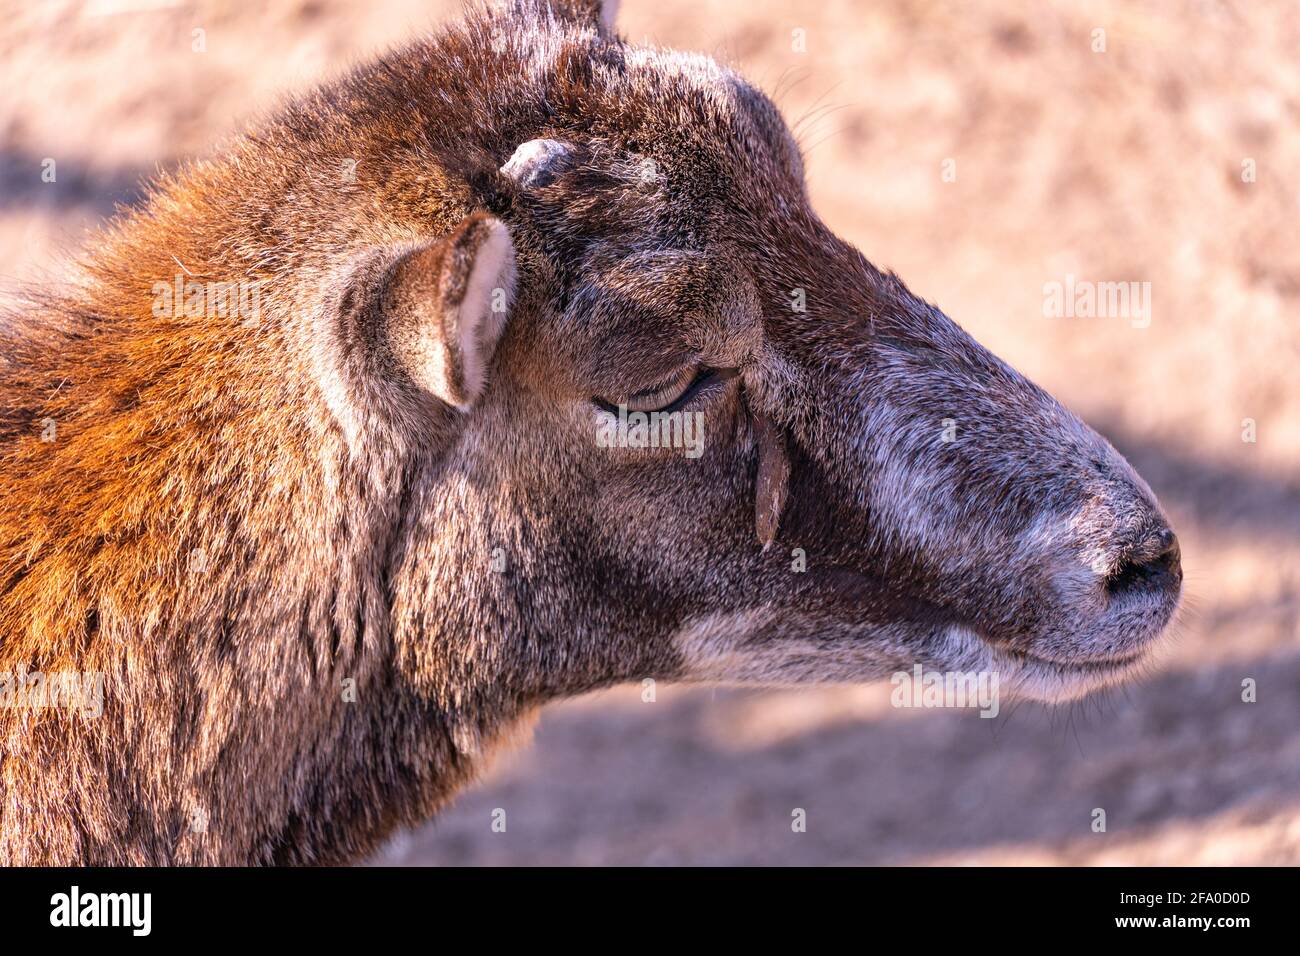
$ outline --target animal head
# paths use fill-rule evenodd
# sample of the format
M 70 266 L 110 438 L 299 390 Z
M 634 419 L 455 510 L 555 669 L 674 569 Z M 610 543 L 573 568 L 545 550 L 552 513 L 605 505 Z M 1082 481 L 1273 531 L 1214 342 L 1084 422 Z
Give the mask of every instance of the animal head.
M 1026 694 L 1060 700 L 1126 675 L 1142 658 L 1175 612 L 1181 579 L 1177 541 L 1148 486 L 1098 433 L 829 230 L 809 203 L 800 151 L 773 102 L 739 75 L 705 57 L 630 46 L 615 37 L 590 5 L 521 4 L 483 20 L 460 65 L 475 93 L 462 106 L 479 166 L 465 174 L 476 210 L 445 237 L 388 250 L 344 283 L 343 334 L 362 386 L 347 401 L 392 406 L 395 428 L 433 433 L 442 491 L 416 526 L 427 530 L 411 555 L 480 596 L 464 614 L 514 608 L 544 691 L 564 692 L 639 677 L 774 683 L 866 680 L 919 663 L 940 670 L 991 670 Z M 497 553 L 501 567 L 465 559 L 468 552 Z
M 511 0 L 297 99 L 211 160 L 187 166 L 108 230 L 89 252 L 85 281 L 0 326 L 0 671 L 29 665 L 107 674 L 102 721 L 90 726 L 51 711 L 7 723 L 9 805 L 30 810 L 2 818 L 0 859 L 78 861 L 334 861 L 359 854 L 398 823 L 420 820 L 472 773 L 480 744 L 542 701 L 632 679 L 789 683 L 866 681 L 900 670 L 991 671 L 1026 694 L 1061 700 L 1130 673 L 1174 614 L 1182 581 L 1177 543 L 1150 490 L 1106 440 L 829 230 L 810 206 L 800 153 L 776 107 L 744 78 L 707 58 L 625 44 L 595 0 Z M 190 794 L 213 812 L 204 837 L 187 829 Z

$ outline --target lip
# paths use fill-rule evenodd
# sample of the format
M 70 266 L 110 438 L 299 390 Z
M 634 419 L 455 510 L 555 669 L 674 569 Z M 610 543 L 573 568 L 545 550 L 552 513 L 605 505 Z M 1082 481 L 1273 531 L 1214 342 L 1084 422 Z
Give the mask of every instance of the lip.
M 1106 681 L 1127 675 L 1150 659 L 1160 646 L 1160 639 L 1176 612 L 1181 588 L 1181 574 L 1161 572 L 1157 588 L 1146 587 L 1123 590 L 1109 597 L 1102 613 L 1077 625 L 1080 632 L 1093 634 L 1090 641 L 1081 641 L 1079 634 L 1064 645 L 1059 638 L 1042 635 L 1027 647 L 1021 642 L 999 639 L 979 628 L 966 624 L 967 629 L 988 646 L 994 655 L 1014 664 L 1042 672 L 1049 671 L 1065 679 Z
M 1012 641 L 991 637 L 982 626 L 946 607 L 919 600 L 913 600 L 901 611 L 917 628 L 941 635 L 953 643 L 939 653 L 940 659 L 956 659 L 962 661 L 961 669 L 980 669 L 1002 672 L 1008 688 L 1028 697 L 1049 701 L 1063 701 L 1078 697 L 1093 690 L 1120 683 L 1146 667 L 1159 646 L 1158 636 L 1166 629 L 1164 624 L 1154 628 L 1134 647 L 1125 648 L 1123 653 L 1080 655 L 1058 657 L 1013 646 Z M 813 581 L 842 598 L 851 606 L 860 603 L 864 587 L 874 584 L 883 592 L 884 586 L 872 578 L 842 566 L 816 573 Z
M 1123 683 L 1144 668 L 1150 656 L 1150 648 L 1146 647 L 1136 652 L 1099 658 L 1075 658 L 1064 660 L 1009 647 L 989 640 L 974 628 L 957 626 L 953 630 L 963 638 L 966 648 L 982 662 L 982 668 L 998 672 L 1007 689 L 1018 696 L 1056 703 L 1072 700 L 1099 689 Z
M 1007 658 L 1022 664 L 1050 668 L 1061 672 L 1100 673 L 1122 670 L 1139 663 L 1148 656 L 1149 645 L 1145 644 L 1129 653 L 1094 657 L 1078 656 L 1065 659 L 1032 652 L 1011 646 L 1008 642 L 991 638 L 982 628 L 963 621 L 958 627 L 981 643 L 995 656 Z
M 1084 674 L 1100 674 L 1121 671 L 1140 663 L 1147 655 L 1143 650 L 1127 655 L 1093 659 L 1087 658 L 1066 661 L 999 647 L 999 652 L 1020 660 L 1025 663 L 1049 667 L 1062 672 L 1076 672 Z
M 1145 650 L 1130 654 L 1097 659 L 1077 659 L 1065 661 L 985 643 L 991 667 L 1003 671 L 1009 689 L 1024 697 L 1058 703 L 1077 698 L 1096 690 L 1124 682 L 1142 668 L 1150 655 Z M 972 635 L 972 639 L 983 641 L 980 637 Z

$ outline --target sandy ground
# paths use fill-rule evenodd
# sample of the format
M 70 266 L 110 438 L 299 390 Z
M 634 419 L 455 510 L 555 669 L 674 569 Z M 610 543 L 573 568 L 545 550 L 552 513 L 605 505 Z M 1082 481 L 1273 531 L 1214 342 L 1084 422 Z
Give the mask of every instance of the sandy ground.
M 814 202 L 833 227 L 1078 411 L 1127 453 L 1164 501 L 1183 542 L 1189 606 L 1164 659 L 1143 684 L 1063 710 L 1025 704 L 988 721 L 972 712 L 892 709 L 887 685 L 768 693 L 661 688 L 653 704 L 624 687 L 546 710 L 532 743 L 510 754 L 436 823 L 393 841 L 379 863 L 1042 863 L 1300 863 L 1300 207 L 1300 11 L 1292 4 L 1165 2 L 932 3 L 627 0 L 619 23 L 631 38 L 709 52 L 736 65 L 775 96 L 804 142 Z M 304 87 L 377 49 L 454 16 L 457 3 L 405 0 L 220 3 L 161 0 L 5 2 L 0 18 L 0 282 L 41 277 L 104 215 L 136 195 L 141 178 L 213 145 L 284 91 Z M 1044 284 L 1066 280 L 1150 282 L 1150 320 L 1043 317 Z M 1243 679 L 1257 681 L 1258 702 L 1241 701 Z M 1094 808 L 1107 811 L 1107 832 L 1091 832 Z M 791 832 L 793 809 L 806 810 L 807 832 Z M 44 160 L 57 162 L 56 183 L 41 181 Z M 506 833 L 490 827 L 496 809 L 506 810 Z

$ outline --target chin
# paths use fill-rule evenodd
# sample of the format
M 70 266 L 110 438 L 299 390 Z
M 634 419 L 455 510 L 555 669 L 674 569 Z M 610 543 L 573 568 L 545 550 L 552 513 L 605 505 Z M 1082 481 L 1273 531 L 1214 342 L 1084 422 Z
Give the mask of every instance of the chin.
M 950 630 L 949 640 L 963 647 L 965 660 L 975 658 L 981 661 L 981 669 L 997 673 L 1000 686 L 1011 696 L 1051 703 L 1064 703 L 1081 698 L 1092 692 L 1128 682 L 1150 669 L 1157 654 L 1158 632 L 1140 641 L 1140 649 L 1120 652 L 1050 656 L 995 646 L 968 628 L 955 627 Z

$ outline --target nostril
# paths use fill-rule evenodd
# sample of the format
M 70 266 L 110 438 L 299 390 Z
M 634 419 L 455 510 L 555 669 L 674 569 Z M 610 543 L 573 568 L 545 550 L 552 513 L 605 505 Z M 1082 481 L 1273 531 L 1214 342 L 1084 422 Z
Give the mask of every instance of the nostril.
M 1143 546 L 1121 560 L 1106 580 L 1107 591 L 1114 596 L 1136 590 L 1164 587 L 1181 582 L 1180 547 L 1175 533 L 1167 527 L 1163 527 Z
M 1159 550 L 1152 562 L 1166 572 L 1181 578 L 1181 552 L 1179 542 L 1173 530 L 1166 527 L 1162 529 L 1159 535 Z

